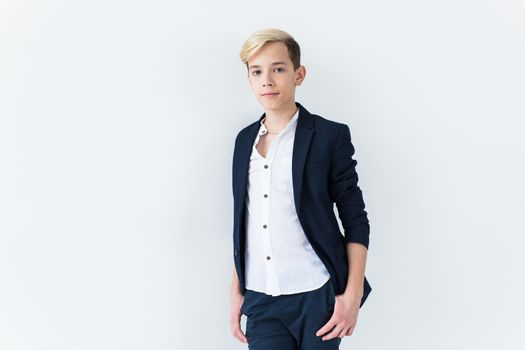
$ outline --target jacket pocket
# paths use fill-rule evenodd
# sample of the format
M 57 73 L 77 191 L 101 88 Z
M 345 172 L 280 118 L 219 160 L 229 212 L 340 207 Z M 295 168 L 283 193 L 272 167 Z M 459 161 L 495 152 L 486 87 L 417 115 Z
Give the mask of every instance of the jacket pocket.
M 318 167 L 325 166 L 330 161 L 327 159 L 319 159 L 315 160 L 307 161 L 305 164 L 305 168 Z

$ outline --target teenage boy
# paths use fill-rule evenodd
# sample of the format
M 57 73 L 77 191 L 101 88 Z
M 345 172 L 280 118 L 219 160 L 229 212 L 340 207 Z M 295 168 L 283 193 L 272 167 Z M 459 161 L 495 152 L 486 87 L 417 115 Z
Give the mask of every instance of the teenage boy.
M 305 79 L 306 69 L 300 62 L 300 47 L 287 32 L 275 29 L 266 29 L 253 33 L 244 43 L 240 55 L 247 68 L 249 85 L 265 112 L 260 118 L 240 131 L 236 138 L 233 158 L 232 177 L 234 204 L 233 254 L 234 264 L 231 292 L 231 329 L 234 336 L 254 350 L 300 350 L 338 349 L 342 338 L 353 333 L 360 308 L 372 290 L 364 274 L 369 241 L 369 223 L 355 168 L 357 161 L 352 158 L 354 151 L 348 126 L 311 113 L 301 104 L 295 101 L 295 90 Z M 341 233 L 333 208 L 335 202 L 345 235 Z M 247 316 L 246 333 L 241 330 L 240 321 L 242 313 Z

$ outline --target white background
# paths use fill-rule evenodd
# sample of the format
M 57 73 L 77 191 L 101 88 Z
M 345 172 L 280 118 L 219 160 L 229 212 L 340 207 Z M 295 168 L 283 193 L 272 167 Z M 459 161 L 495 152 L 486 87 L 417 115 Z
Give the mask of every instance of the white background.
M 522 0 L 503 0 L 287 2 L 208 1 L 181 4 L 170 1 L 0 1 L 0 348 L 4 350 L 39 349 L 246 349 L 229 332 L 229 294 L 233 267 L 231 161 L 235 133 L 264 113 L 247 85 L 246 72 L 238 56 L 243 41 L 255 30 L 273 26 L 290 32 L 300 44 L 307 77 L 295 96 L 310 112 L 350 125 L 360 183 L 372 227 L 366 273 L 373 290 L 362 309 L 353 335 L 343 339 L 341 349 L 523 349 L 525 345 L 524 243 L 525 179 L 525 6 Z

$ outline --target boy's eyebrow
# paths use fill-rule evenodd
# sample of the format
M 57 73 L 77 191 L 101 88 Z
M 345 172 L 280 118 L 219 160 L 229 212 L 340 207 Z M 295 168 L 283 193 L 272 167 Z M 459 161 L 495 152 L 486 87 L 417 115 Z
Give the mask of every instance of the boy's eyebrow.
M 287 63 L 283 61 L 276 61 L 278 62 L 273 62 L 271 65 L 273 66 L 281 64 L 286 65 L 287 65 Z M 250 68 L 250 70 L 254 68 L 260 68 L 260 66 L 258 65 L 252 65 Z

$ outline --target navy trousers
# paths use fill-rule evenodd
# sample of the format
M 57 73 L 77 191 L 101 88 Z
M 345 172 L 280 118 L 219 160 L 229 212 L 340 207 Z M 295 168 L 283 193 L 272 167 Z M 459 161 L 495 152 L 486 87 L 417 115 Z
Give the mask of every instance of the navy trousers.
M 330 278 L 323 286 L 315 290 L 295 294 L 274 296 L 259 292 L 246 289 L 241 311 L 247 318 L 245 335 L 248 341 L 249 350 L 326 350 L 339 349 L 341 338 L 337 337 L 323 342 L 322 337 L 315 334 L 331 317 L 335 306 L 335 294 Z

